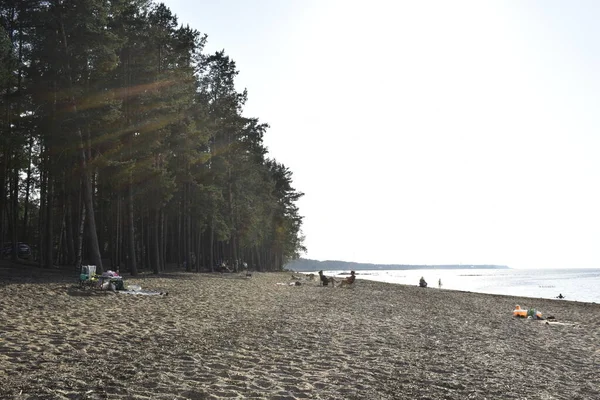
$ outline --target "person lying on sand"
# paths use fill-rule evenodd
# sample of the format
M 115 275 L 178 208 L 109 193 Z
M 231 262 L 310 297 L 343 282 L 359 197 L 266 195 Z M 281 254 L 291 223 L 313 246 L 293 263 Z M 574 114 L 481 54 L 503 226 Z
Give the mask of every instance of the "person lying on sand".
M 328 286 L 328 285 L 331 281 L 333 287 L 335 282 L 335 281 L 333 277 L 328 277 L 324 275 L 322 269 L 320 272 L 319 270 L 320 281 L 323 287 L 324 286 Z
M 352 285 L 354 282 L 356 278 L 355 273 L 355 271 L 351 271 L 351 275 L 341 281 L 340 286 L 348 285 Z

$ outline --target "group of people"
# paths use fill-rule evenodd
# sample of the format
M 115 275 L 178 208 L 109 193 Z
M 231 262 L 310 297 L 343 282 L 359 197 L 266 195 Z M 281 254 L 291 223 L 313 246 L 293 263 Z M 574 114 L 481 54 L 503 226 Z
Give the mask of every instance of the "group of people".
M 322 286 L 327 286 L 331 283 L 332 286 L 335 286 L 336 281 L 335 281 L 334 277 L 329 277 L 324 274 L 322 270 L 318 272 L 320 280 Z M 353 284 L 356 278 L 355 271 L 351 271 L 350 276 L 344 279 L 340 282 L 340 286 L 349 285 Z M 419 286 L 425 288 L 427 287 L 427 283 L 423 277 L 421 277 L 419 282 Z M 441 289 L 442 283 L 440 278 L 438 284 Z
M 328 277 L 324 274 L 322 270 L 319 273 L 320 281 L 322 286 L 328 286 L 330 282 L 333 288 L 334 287 L 336 282 L 334 278 L 332 277 Z M 345 278 L 340 282 L 340 286 L 348 285 L 352 285 L 354 282 L 356 278 L 355 271 L 351 271 L 350 275 L 346 278 Z
M 248 264 L 245 262 L 236 262 L 233 267 L 230 267 L 227 261 L 222 261 L 215 267 L 215 271 L 218 272 L 225 273 L 229 273 L 238 272 L 240 269 L 249 273 L 248 268 Z
M 335 286 L 336 281 L 335 281 L 334 277 L 329 277 L 325 275 L 322 270 L 318 272 L 320 280 L 322 286 L 327 286 L 331 283 L 332 286 Z M 355 271 L 351 271 L 350 277 L 345 278 L 340 282 L 340 286 L 349 285 L 353 284 L 356 278 Z M 421 277 L 419 281 L 419 287 L 426 288 L 428 284 L 424 278 L 425 277 Z M 442 289 L 442 283 L 441 278 L 438 281 L 438 287 Z M 556 298 L 561 299 L 566 298 L 560 293 Z

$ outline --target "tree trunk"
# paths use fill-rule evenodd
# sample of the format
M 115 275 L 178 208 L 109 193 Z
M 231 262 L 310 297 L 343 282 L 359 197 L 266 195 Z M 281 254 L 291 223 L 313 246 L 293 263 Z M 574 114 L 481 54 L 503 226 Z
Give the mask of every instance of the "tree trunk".
M 176 245 L 177 259 L 177 266 L 179 267 L 182 265 L 183 261 L 181 255 L 183 247 L 182 242 L 182 215 L 181 208 L 182 206 L 180 202 L 177 217 L 177 241 Z
M 24 205 L 23 226 L 22 232 L 22 236 L 23 240 L 28 240 L 28 220 L 29 200 L 31 185 L 32 159 L 33 135 L 31 135 L 29 140 L 28 157 L 28 165 L 26 181 L 26 189 Z
M 148 265 L 144 256 L 144 252 L 146 229 L 144 229 L 144 212 L 142 207 L 140 207 L 140 233 L 139 248 L 140 250 L 138 259 L 139 259 L 141 263 L 143 268 L 144 265 Z
M 115 225 L 116 229 L 116 243 L 115 250 L 116 248 L 115 264 L 115 268 L 119 270 L 122 258 L 122 236 L 121 231 L 122 233 L 121 212 L 121 197 L 118 193 L 117 198 L 117 202 L 116 221 Z
M 40 202 L 38 222 L 38 230 L 39 234 L 38 243 L 38 265 L 42 268 L 45 264 L 45 254 L 44 250 L 45 246 L 45 240 L 44 236 L 46 219 L 45 216 L 47 193 L 47 179 L 48 163 L 47 150 L 45 147 L 42 151 L 42 167 L 40 173 Z
M 156 231 L 157 237 L 157 247 L 158 261 L 159 271 L 164 271 L 165 269 L 162 261 L 163 259 L 163 255 L 162 251 L 163 247 L 163 213 L 162 209 L 158 212 L 157 219 L 157 227 Z
M 5 216 L 6 196 L 5 190 L 6 186 L 7 158 L 7 152 L 2 152 L 0 155 L 0 242 L 4 242 L 5 226 L 4 220 Z
M 129 176 L 128 189 L 128 236 L 129 258 L 129 266 L 130 272 L 133 277 L 138 275 L 136 259 L 135 248 L 135 234 L 134 227 L 135 229 L 134 219 L 133 188 L 132 177 L 131 172 Z
M 53 201 L 53 178 L 48 169 L 47 174 L 47 190 L 46 211 L 45 215 L 46 219 L 45 230 L 45 262 L 44 266 L 47 268 L 52 268 L 53 264 L 53 209 L 52 205 Z
M 97 235 L 96 224 L 94 212 L 92 187 L 90 175 L 87 169 L 87 165 L 85 157 L 85 151 L 82 147 L 81 151 L 83 176 L 82 175 L 84 186 L 84 201 L 86 209 L 87 218 L 88 236 L 90 240 L 91 261 L 92 265 L 96 265 L 96 269 L 99 273 L 103 272 L 102 262 Z M 82 131 L 78 130 L 80 135 Z M 83 147 L 83 142 L 81 144 Z
M 166 270 L 167 260 L 167 254 L 168 230 L 168 216 L 165 211 L 164 213 L 163 211 L 163 244 L 162 242 L 163 249 L 162 253 L 163 259 L 163 266 Z
M 214 264 L 215 266 L 214 259 L 214 217 L 211 216 L 210 237 L 210 271 L 214 273 Z
M 91 177 L 88 167 L 86 148 L 81 128 L 77 122 L 76 131 L 78 136 L 81 168 L 84 187 L 83 193 L 86 210 L 88 217 L 88 234 L 90 241 L 91 261 L 93 265 L 96 265 L 96 269 L 99 273 L 103 272 L 102 262 L 97 234 L 95 217 L 93 199 L 93 191 Z M 70 50 L 68 46 L 64 23 L 62 19 L 62 14 L 59 15 L 60 26 L 64 49 L 67 56 L 67 80 L 69 88 L 72 92 L 73 86 L 69 56 L 70 58 Z M 78 110 L 75 97 L 72 95 L 70 100 L 71 102 L 71 110 L 75 120 L 77 120 Z
M 61 261 L 62 258 L 64 262 L 64 260 L 63 239 L 65 228 L 65 217 L 66 211 L 64 211 L 65 207 L 63 205 L 63 214 L 61 220 L 60 233 L 59 231 L 57 250 L 55 256 L 54 254 L 55 259 L 55 263 L 56 265 L 60 265 Z
M 63 199 L 65 206 L 65 225 L 66 245 L 66 249 L 67 257 L 66 264 L 71 265 L 75 262 L 75 250 L 74 243 L 73 226 L 72 207 L 71 194 L 69 189 L 71 185 L 67 185 L 66 180 L 67 178 L 65 174 L 64 179 L 65 181 L 63 187 Z
M 148 243 L 147 239 L 148 235 L 148 227 L 146 221 L 146 212 L 141 208 L 140 215 L 140 222 L 141 226 L 140 233 L 140 256 L 139 258 L 144 266 L 146 267 L 150 266 L 148 257 L 147 256 L 147 248 Z
M 195 254 L 195 271 L 198 272 L 200 271 L 201 255 L 203 251 L 202 250 L 202 234 L 201 229 L 199 226 L 197 229 L 197 242 Z
M 11 256 L 12 260 L 18 260 L 18 213 L 19 209 L 18 200 L 18 171 L 16 159 L 14 155 L 13 160 L 15 165 L 12 166 L 12 174 L 11 195 L 12 211 L 10 217 L 10 223 L 9 225 L 11 234 L 10 236 L 12 247 Z
M 159 235 L 159 212 L 156 210 L 151 210 L 151 217 L 150 226 L 152 227 L 150 232 L 149 232 L 152 239 L 150 244 L 151 262 L 154 274 L 160 274 L 159 265 L 159 260 L 160 256 L 159 251 L 159 245 L 158 241 Z
M 78 236 L 78 241 L 76 261 L 76 265 L 79 269 L 82 264 L 83 241 L 84 232 L 85 228 L 86 212 L 85 204 L 82 204 L 81 207 L 79 227 Z
M 192 243 L 191 236 L 191 219 L 189 203 L 190 187 L 190 183 L 186 184 L 187 187 L 185 201 L 185 218 L 186 226 L 185 243 L 186 251 L 185 256 L 187 268 L 185 270 L 189 272 L 192 271 L 192 267 L 191 254 L 192 250 L 191 241 Z

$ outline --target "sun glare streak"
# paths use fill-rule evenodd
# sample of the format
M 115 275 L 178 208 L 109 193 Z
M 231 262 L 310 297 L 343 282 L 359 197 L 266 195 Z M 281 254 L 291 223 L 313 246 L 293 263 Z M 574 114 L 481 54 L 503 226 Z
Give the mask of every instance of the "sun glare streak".
M 91 93 L 83 97 L 81 101 L 78 105 L 78 108 L 82 110 L 86 110 L 103 107 L 109 104 L 108 99 L 115 101 L 123 100 L 146 94 L 153 94 L 163 89 L 176 85 L 179 81 L 170 79 L 132 86 L 116 88 L 100 92 Z

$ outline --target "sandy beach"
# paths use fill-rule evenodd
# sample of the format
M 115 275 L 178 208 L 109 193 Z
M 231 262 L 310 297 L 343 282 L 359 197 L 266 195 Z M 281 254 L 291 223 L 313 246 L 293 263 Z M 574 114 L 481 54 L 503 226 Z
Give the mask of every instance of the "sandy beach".
M 144 289 L 168 292 L 168 296 L 131 295 L 78 289 L 74 274 L 2 263 L 0 269 L 0 399 L 477 399 L 600 399 L 600 305 L 553 300 L 532 299 L 441 290 L 357 280 L 354 287 L 320 287 L 317 281 L 302 280 L 300 286 L 289 286 L 291 273 L 254 273 L 250 279 L 234 274 L 198 274 L 181 272 L 126 278 L 126 283 L 139 285 Z M 546 316 L 555 316 L 557 323 L 512 318 L 515 304 L 540 310 Z

